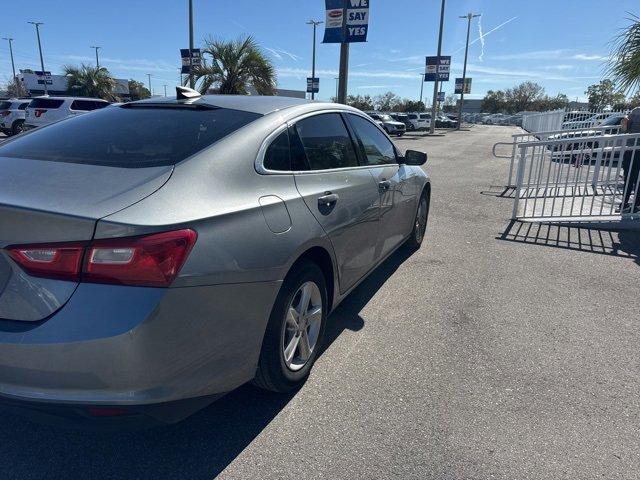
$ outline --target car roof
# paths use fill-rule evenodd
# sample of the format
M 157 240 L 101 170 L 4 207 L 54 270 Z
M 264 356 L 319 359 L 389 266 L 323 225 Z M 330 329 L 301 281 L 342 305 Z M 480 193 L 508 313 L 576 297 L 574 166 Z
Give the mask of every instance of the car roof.
M 236 95 L 204 95 L 200 97 L 183 100 L 179 100 L 174 97 L 153 98 L 139 101 L 132 103 L 141 104 L 168 105 L 185 103 L 198 105 L 200 104 L 223 108 L 245 111 L 265 115 L 277 111 L 293 107 L 315 103 L 310 100 L 300 98 L 276 96 Z
M 105 100 L 98 98 L 85 97 L 63 96 L 36 96 L 38 97 L 33 97 L 33 99 L 40 99 L 63 100 L 80 100 L 95 101 L 99 101 L 108 103 L 110 103 Z

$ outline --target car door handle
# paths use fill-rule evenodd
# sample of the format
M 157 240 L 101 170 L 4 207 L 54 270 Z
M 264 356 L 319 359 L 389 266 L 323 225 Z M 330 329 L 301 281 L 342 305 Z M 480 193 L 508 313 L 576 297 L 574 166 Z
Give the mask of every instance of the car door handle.
M 326 192 L 324 195 L 318 198 L 318 205 L 321 207 L 329 207 L 336 204 L 339 199 L 339 196 L 330 192 Z
M 379 187 L 381 190 L 385 190 L 385 191 L 391 188 L 391 182 L 387 180 L 385 180 L 378 183 Z

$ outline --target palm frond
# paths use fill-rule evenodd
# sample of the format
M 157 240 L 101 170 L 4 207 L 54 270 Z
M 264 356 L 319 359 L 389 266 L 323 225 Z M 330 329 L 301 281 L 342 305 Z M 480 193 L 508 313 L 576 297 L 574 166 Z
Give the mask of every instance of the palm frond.
M 640 17 L 629 13 L 629 17 L 630 25 L 622 29 L 619 35 L 613 40 L 613 49 L 609 64 L 607 71 L 612 76 L 619 88 L 625 92 L 629 92 L 640 89 Z

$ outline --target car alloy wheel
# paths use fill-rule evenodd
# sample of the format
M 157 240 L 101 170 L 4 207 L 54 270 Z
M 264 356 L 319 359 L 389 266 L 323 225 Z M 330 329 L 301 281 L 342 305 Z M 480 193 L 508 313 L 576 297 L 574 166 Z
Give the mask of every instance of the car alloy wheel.
M 428 208 L 427 199 L 425 195 L 423 195 L 420 200 L 420 202 L 417 213 L 415 221 L 415 241 L 417 244 L 421 243 L 424 237 L 426 229 L 428 212 Z
M 288 307 L 282 331 L 282 353 L 285 364 L 290 371 L 298 371 L 304 367 L 311 357 L 317 344 L 322 323 L 322 297 L 319 287 L 312 281 L 306 281 L 297 291 Z

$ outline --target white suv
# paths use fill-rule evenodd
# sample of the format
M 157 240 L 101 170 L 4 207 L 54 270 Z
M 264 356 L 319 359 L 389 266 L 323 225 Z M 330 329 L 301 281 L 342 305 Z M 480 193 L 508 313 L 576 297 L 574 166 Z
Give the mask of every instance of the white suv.
M 430 114 L 421 113 L 423 114 L 413 112 L 407 114 L 408 119 L 412 126 L 409 130 L 415 131 L 422 130 L 426 130 L 430 128 Z
M 30 99 L 9 99 L 9 100 L 0 100 L 0 131 L 8 135 L 15 135 L 22 132 L 25 119 L 25 111 L 30 102 Z
M 25 126 L 25 130 L 44 126 L 63 119 L 77 115 L 86 113 L 90 111 L 103 108 L 108 106 L 109 102 L 99 99 L 93 98 L 71 97 L 52 97 L 45 96 L 32 99 L 26 110 Z

